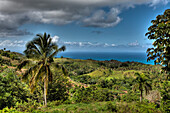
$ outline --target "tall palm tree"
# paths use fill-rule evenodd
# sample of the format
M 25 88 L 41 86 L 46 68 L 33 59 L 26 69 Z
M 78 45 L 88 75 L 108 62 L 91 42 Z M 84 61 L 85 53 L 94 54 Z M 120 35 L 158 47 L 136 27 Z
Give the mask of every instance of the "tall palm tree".
M 142 74 L 138 73 L 135 73 L 136 77 L 134 87 L 133 85 L 133 90 L 139 89 L 140 93 L 140 102 L 142 102 L 143 94 L 144 89 L 145 91 L 146 96 L 149 92 L 149 90 L 153 89 L 152 88 L 150 84 L 148 83 L 149 77 L 143 73 Z
M 52 42 L 52 39 L 49 34 L 44 33 L 44 35 L 37 34 L 37 37 L 35 38 L 31 41 L 26 44 L 26 49 L 24 52 L 27 58 L 27 59 L 23 61 L 19 66 L 18 64 L 18 69 L 20 69 L 22 68 L 31 62 L 32 62 L 32 66 L 24 73 L 23 78 L 23 79 L 27 80 L 28 78 L 29 82 L 29 85 L 31 89 L 32 93 L 33 92 L 37 84 L 40 80 L 44 82 L 44 99 L 45 107 L 47 104 L 47 100 L 46 95 L 47 97 L 48 82 L 51 81 L 52 81 L 52 76 L 51 65 L 55 65 L 54 64 L 53 60 L 53 58 L 57 53 L 61 51 L 65 51 L 65 46 L 63 46 L 60 48 L 58 48 L 57 44 Z M 65 71 L 63 67 L 62 68 L 62 69 L 65 75 Z M 56 66 L 60 66 L 57 64 L 55 64 Z

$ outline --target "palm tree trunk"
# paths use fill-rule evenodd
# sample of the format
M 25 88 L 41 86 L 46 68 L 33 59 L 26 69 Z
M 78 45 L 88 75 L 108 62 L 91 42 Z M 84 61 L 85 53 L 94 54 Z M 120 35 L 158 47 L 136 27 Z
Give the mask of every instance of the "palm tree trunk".
M 44 95 L 45 107 L 47 106 L 47 102 L 46 93 L 46 89 L 45 78 L 44 80 Z
M 140 102 L 142 102 L 142 98 L 143 94 L 142 95 L 142 91 L 141 89 L 140 98 Z

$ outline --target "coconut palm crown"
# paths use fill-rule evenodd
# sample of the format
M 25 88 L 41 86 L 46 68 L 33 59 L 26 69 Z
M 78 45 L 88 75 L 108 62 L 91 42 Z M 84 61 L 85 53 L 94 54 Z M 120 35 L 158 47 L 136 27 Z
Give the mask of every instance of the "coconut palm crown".
M 18 69 L 20 69 L 22 68 L 31 62 L 32 62 L 32 66 L 24 73 L 23 78 L 25 80 L 29 80 L 29 85 L 31 89 L 32 93 L 33 92 L 39 80 L 44 82 L 44 95 L 45 107 L 47 104 L 47 100 L 46 98 L 48 86 L 48 82 L 51 81 L 52 81 L 52 76 L 51 65 L 54 65 L 53 61 L 53 57 L 59 52 L 61 51 L 65 51 L 65 46 L 63 46 L 60 48 L 58 48 L 57 44 L 52 41 L 52 39 L 49 34 L 44 33 L 44 35 L 37 34 L 37 37 L 35 38 L 31 41 L 26 44 L 26 49 L 24 52 L 26 56 L 28 59 L 23 61 L 19 66 L 18 64 Z M 63 67 L 62 68 L 62 69 L 65 75 L 65 71 Z M 57 64 L 55 64 L 55 66 L 60 66 Z
M 141 73 L 135 73 L 136 77 L 134 87 L 133 85 L 133 90 L 139 89 L 138 90 L 140 91 L 140 102 L 142 102 L 143 95 L 143 91 L 145 91 L 146 96 L 152 88 L 150 84 L 149 83 L 149 77 L 143 73 L 139 74 Z

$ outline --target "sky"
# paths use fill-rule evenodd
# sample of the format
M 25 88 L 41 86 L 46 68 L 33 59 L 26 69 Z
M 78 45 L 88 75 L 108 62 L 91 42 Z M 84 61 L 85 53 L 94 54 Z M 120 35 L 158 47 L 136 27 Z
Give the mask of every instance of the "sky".
M 30 41 L 38 34 L 42 34 L 45 32 L 53 37 L 53 42 L 57 43 L 59 46 L 66 45 L 66 52 L 146 52 L 147 48 L 152 46 L 152 41 L 147 39 L 145 35 L 149 26 L 151 25 L 151 20 L 155 19 L 157 15 L 163 14 L 166 9 L 170 8 L 170 0 L 0 0 L 0 49 L 5 48 L 12 51 L 21 52 L 25 50 L 25 44 Z

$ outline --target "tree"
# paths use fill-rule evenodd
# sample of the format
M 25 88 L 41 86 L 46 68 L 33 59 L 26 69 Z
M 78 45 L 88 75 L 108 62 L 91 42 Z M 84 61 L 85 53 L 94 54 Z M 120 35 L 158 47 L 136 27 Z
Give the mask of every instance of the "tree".
M 148 39 L 153 40 L 154 40 L 153 44 L 151 44 L 155 47 L 151 48 L 148 48 L 147 50 L 148 56 L 147 54 L 148 58 L 147 60 L 154 60 L 155 64 L 160 64 L 164 67 L 162 68 L 169 76 L 170 68 L 170 9 L 166 9 L 163 15 L 158 15 L 156 18 L 156 20 L 152 20 L 152 25 L 148 28 L 148 32 L 144 35 L 148 36 Z
M 169 102 L 170 96 L 168 92 L 170 91 L 169 85 L 165 85 L 165 84 L 169 84 L 170 70 L 170 9 L 166 9 L 163 15 L 158 15 L 156 18 L 156 20 L 153 20 L 151 21 L 153 25 L 148 28 L 148 32 L 144 35 L 148 36 L 148 39 L 150 39 L 154 40 L 153 45 L 155 47 L 151 48 L 148 48 L 147 53 L 148 51 L 148 60 L 154 60 L 155 64 L 160 64 L 164 67 L 162 69 L 167 75 L 167 80 L 163 82 L 164 87 L 162 91 L 161 89 L 162 103 L 162 105 L 164 112 L 168 112 L 170 111 L 169 106 L 170 100 Z
M 33 41 L 28 42 L 26 46 L 26 50 L 24 52 L 26 56 L 28 59 L 23 61 L 19 66 L 18 64 L 18 69 L 20 69 L 29 64 L 32 62 L 31 67 L 32 68 L 29 68 L 23 76 L 24 81 L 25 80 L 29 80 L 29 85 L 31 89 L 32 93 L 33 92 L 38 82 L 41 81 L 44 83 L 44 97 L 45 107 L 47 104 L 47 100 L 46 95 L 47 97 L 48 82 L 53 80 L 51 66 L 54 65 L 58 67 L 61 65 L 55 64 L 53 58 L 57 53 L 61 51 L 65 51 L 65 46 L 63 46 L 60 48 L 58 48 L 57 44 L 52 42 L 52 39 L 49 34 L 47 36 L 45 32 L 44 35 L 37 34 L 37 37 L 32 40 Z M 63 66 L 61 66 L 64 73 L 65 75 L 65 71 Z
M 137 76 L 135 80 L 135 85 L 133 86 L 133 90 L 139 89 L 140 93 L 140 102 L 142 102 L 143 94 L 144 89 L 145 91 L 146 96 L 149 92 L 149 90 L 153 89 L 152 88 L 150 84 L 148 82 L 148 76 L 142 73 L 143 74 L 137 73 L 134 74 Z
M 29 94 L 27 87 L 26 89 L 26 85 L 20 81 L 20 79 L 16 74 L 14 70 L 12 69 L 6 68 L 8 69 L 6 69 L 2 72 L 0 72 L 0 109 L 2 109 L 6 107 L 13 107 L 15 106 L 17 102 L 26 102 L 28 97 L 29 97 L 28 92 Z

